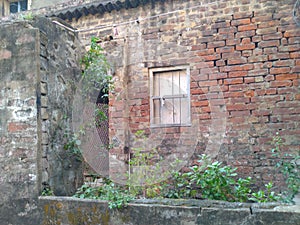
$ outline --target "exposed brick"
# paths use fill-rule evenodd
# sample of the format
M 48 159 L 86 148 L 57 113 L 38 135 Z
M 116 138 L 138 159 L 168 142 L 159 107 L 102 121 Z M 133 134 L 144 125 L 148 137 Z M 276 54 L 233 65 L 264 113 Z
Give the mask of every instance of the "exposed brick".
M 245 12 L 242 12 L 234 13 L 233 16 L 234 19 L 239 19 L 248 18 L 252 18 L 253 17 L 253 13 L 249 11 Z
M 216 48 L 216 53 L 227 53 L 234 52 L 234 47 L 232 46 L 226 46 L 224 47 Z
M 245 58 L 241 57 L 241 58 L 232 59 L 228 59 L 228 65 L 242 64 L 247 63 L 247 58 Z
M 204 44 L 193 45 L 191 49 L 191 51 L 200 50 L 206 49 L 207 47 L 207 46 L 204 42 Z
M 296 74 L 279 74 L 281 75 L 277 75 L 275 76 L 276 80 L 292 80 L 297 79 L 298 75 Z
M 222 53 L 222 59 L 225 60 L 225 59 L 240 58 L 241 56 L 241 52 L 239 51 L 234 51 L 236 52 L 228 53 Z
M 242 25 L 238 26 L 238 31 L 245 31 L 254 30 L 258 27 L 257 26 L 256 24 L 249 24 L 247 25 Z
M 244 82 L 248 84 L 249 83 L 255 83 L 255 78 L 253 77 L 245 77 L 244 80 Z
M 29 128 L 31 126 L 25 123 L 19 122 L 9 122 L 8 125 L 8 132 L 13 133 L 17 132 L 21 132 Z
M 242 51 L 242 56 L 244 57 L 248 57 L 252 56 L 253 53 L 252 50 L 246 50 Z
M 248 72 L 246 71 L 232 71 L 234 72 L 229 72 L 228 75 L 229 78 L 236 77 L 242 77 L 247 76 Z
M 250 39 L 252 39 L 252 42 L 260 42 L 262 40 L 262 36 L 254 36 Z
M 1 49 L 0 52 L 0 60 L 6 59 L 10 59 L 12 56 L 12 55 L 11 51 L 9 51 L 5 49 Z
M 250 18 L 247 18 L 243 19 L 236 19 L 231 21 L 231 25 L 233 26 L 237 26 L 242 25 L 250 24 L 251 21 Z
M 294 30 L 287 31 L 284 33 L 284 37 L 299 37 L 300 35 L 300 30 L 298 29 L 292 29 Z
M 200 62 L 196 64 L 195 67 L 197 69 L 205 68 L 210 67 L 214 67 L 214 62 Z
M 289 53 L 279 53 L 275 54 L 272 54 L 268 56 L 269 60 L 274 60 L 283 59 L 287 59 L 291 56 L 290 55 Z
M 300 75 L 300 66 L 296 66 L 292 68 L 291 73 L 299 73 Z
M 288 39 L 288 43 L 292 45 L 295 44 L 300 44 L 300 37 L 291 37 Z
M 270 85 L 271 89 L 273 87 L 287 87 L 292 85 L 292 81 L 288 80 L 284 80 L 286 81 L 272 81 L 271 80 Z
M 216 32 L 217 34 L 217 29 L 206 29 L 202 31 L 201 32 L 202 36 L 205 36 L 203 37 L 207 36 L 211 36 L 215 34 Z
M 224 79 L 224 84 L 227 84 L 225 85 L 230 84 L 242 84 L 243 82 L 243 78 L 227 78 L 229 79 Z
M 238 38 L 251 37 L 255 36 L 255 30 L 250 30 L 248 31 L 242 31 L 238 32 L 235 34 L 235 38 Z
M 252 70 L 248 71 L 248 76 L 258 76 L 265 75 L 269 74 L 269 70 L 267 69 L 258 69 L 256 70 Z
M 209 101 L 207 100 L 201 100 L 203 101 L 191 102 L 191 104 L 192 106 L 197 107 L 208 106 L 209 105 Z
M 273 17 L 272 13 L 268 13 L 270 14 L 266 14 L 262 16 L 261 15 L 259 16 L 255 15 L 255 17 L 251 18 L 251 22 L 258 23 L 259 23 L 267 21 L 273 21 Z
M 217 80 L 212 80 L 208 81 L 199 81 L 198 83 L 199 87 L 203 87 L 208 86 L 218 85 Z
M 226 40 L 226 45 L 228 46 L 240 44 L 241 40 L 242 39 L 238 38 L 236 39 L 232 39 Z
M 251 44 L 246 44 L 236 45 L 236 50 L 248 50 L 255 49 L 255 44 L 253 43 L 249 43 Z
M 235 27 L 230 27 L 226 28 L 220 28 L 219 30 L 219 34 L 235 33 L 237 32 L 237 28 Z
M 220 60 L 216 61 L 216 66 L 220 67 L 221 66 L 225 66 L 226 64 L 224 60 Z M 300 64 L 300 63 L 299 62 L 299 64 Z
M 256 92 L 258 96 L 271 95 L 275 95 L 277 92 L 277 88 L 267 88 L 269 89 L 264 89 L 256 90 Z
M 293 30 L 295 29 L 295 25 L 290 24 L 288 25 L 282 25 L 278 26 L 278 30 L 279 32 L 283 32 Z
M 269 34 L 277 33 L 277 27 L 270 27 L 266 28 L 258 29 L 256 31 L 256 34 L 260 35 Z
M 230 98 L 243 97 L 244 96 L 244 92 L 242 91 L 236 91 L 234 92 L 228 92 L 224 93 L 224 98 Z M 231 87 L 230 85 L 229 87 Z
M 274 27 L 280 25 L 280 21 L 278 20 L 269 20 L 271 21 L 267 21 L 258 23 L 258 28 L 265 28 Z
M 262 41 L 258 43 L 258 45 L 260 48 L 271 47 L 276 46 L 274 47 L 279 46 L 279 40 L 270 40 L 268 41 Z
M 295 44 L 293 45 L 283 46 L 279 46 L 279 52 L 287 52 L 298 51 L 300 50 L 300 46 L 299 44 Z
M 266 55 L 258 55 L 254 56 L 248 57 L 248 61 L 249 63 L 260 62 L 264 62 L 268 60 L 268 56 Z
M 276 68 L 271 68 L 270 70 L 270 74 L 278 74 L 289 73 L 291 69 L 290 67 L 280 67 Z
M 230 22 L 229 21 L 225 21 L 223 22 L 217 22 L 213 24 L 212 24 L 211 28 L 214 29 L 221 28 L 225 28 L 230 26 Z
M 207 44 L 207 48 L 213 48 L 225 46 L 225 41 L 213 41 L 215 42 L 210 42 Z
M 208 55 L 216 53 L 215 52 L 214 48 L 209 48 L 211 49 L 206 49 L 197 51 L 196 54 L 199 56 L 203 56 Z
M 263 50 L 264 49 L 256 48 L 252 50 L 253 52 L 253 56 L 258 56 L 263 54 Z
M 295 61 L 293 60 L 277 60 L 279 61 L 274 61 L 273 64 L 274 67 L 280 67 L 289 66 L 291 67 L 295 65 Z
M 262 36 L 262 39 L 265 40 L 272 40 L 281 39 L 282 37 L 282 33 L 280 32 L 276 32 L 278 33 L 270 34 L 266 34 Z
M 216 73 L 214 74 L 209 74 L 209 78 L 210 80 L 219 79 L 223 79 L 228 77 L 228 74 L 226 73 Z
M 291 52 L 290 54 L 290 58 L 300 58 L 300 52 Z M 284 54 L 289 54 L 287 53 L 281 53 Z M 288 58 L 288 57 L 287 56 L 287 58 Z
M 282 38 L 280 41 L 281 45 L 286 46 L 284 45 L 288 45 L 288 41 L 287 38 Z
M 247 110 L 248 108 L 247 104 L 243 104 L 239 103 L 240 104 L 228 104 L 226 105 L 226 109 L 229 111 L 240 111 Z
M 264 54 L 273 54 L 278 52 L 278 47 L 267 47 L 269 48 L 264 48 L 263 50 Z
M 246 71 L 251 70 L 255 67 L 254 66 L 253 64 L 242 64 L 244 65 L 239 65 L 229 66 L 221 67 L 218 69 L 222 72 L 238 71 Z
M 219 54 L 211 54 L 213 55 L 208 55 L 202 56 L 204 59 L 208 61 L 217 60 L 221 59 L 221 55 Z
M 275 79 L 274 75 L 267 74 L 269 75 L 265 76 L 265 81 L 269 82 L 270 81 L 275 80 Z M 265 74 L 264 73 L 264 75 L 265 75 Z
M 240 111 L 232 111 L 231 110 L 230 115 L 234 117 L 245 116 L 250 116 L 250 111 L 248 110 L 240 110 L 242 111 L 238 110 Z M 244 126 L 247 128 L 245 128 L 241 125 L 239 124 L 234 127 L 237 129 L 249 129 L 250 125 L 248 124 Z

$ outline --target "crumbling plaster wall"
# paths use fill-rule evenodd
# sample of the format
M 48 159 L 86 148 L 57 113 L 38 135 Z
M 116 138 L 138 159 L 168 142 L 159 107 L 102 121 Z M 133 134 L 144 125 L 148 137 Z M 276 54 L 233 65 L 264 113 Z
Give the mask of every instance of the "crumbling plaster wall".
M 26 27 L 26 23 L 15 23 L 11 24 L 5 24 L 0 26 L 0 40 L 1 44 L 0 51 L 0 84 L 1 88 L 0 107 L 1 116 L 0 120 L 1 130 L 0 136 L 1 140 L 0 152 L 0 175 L 1 179 L 0 184 L 1 193 L 0 218 L 2 224 L 6 225 L 10 223 L 17 224 L 18 217 L 23 219 L 25 224 L 32 220 L 32 216 L 36 218 L 32 222 L 38 221 L 39 216 L 37 212 L 37 197 L 40 190 L 39 186 L 38 165 L 37 160 L 40 140 L 38 134 L 41 129 L 37 119 L 38 112 L 37 107 L 37 99 L 36 92 L 39 81 L 39 30 L 32 27 Z
M 44 18 L 36 18 L 31 21 L 8 22 L 0 24 L 0 144 L 0 220 L 1 225 L 40 224 L 40 217 L 37 199 L 44 187 L 50 185 L 56 195 L 71 195 L 82 182 L 81 162 L 64 150 L 63 146 L 68 141 L 64 135 L 67 130 L 71 128 L 72 100 L 76 82 L 79 78 L 81 73 L 78 62 L 81 55 L 81 46 L 75 34 L 53 24 L 51 20 Z

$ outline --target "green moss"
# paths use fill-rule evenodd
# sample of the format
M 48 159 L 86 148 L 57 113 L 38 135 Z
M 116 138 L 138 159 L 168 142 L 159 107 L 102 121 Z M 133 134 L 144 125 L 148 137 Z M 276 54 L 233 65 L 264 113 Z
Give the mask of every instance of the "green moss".
M 101 215 L 102 224 L 105 225 L 109 225 L 110 217 L 109 211 L 107 209 L 104 214 Z

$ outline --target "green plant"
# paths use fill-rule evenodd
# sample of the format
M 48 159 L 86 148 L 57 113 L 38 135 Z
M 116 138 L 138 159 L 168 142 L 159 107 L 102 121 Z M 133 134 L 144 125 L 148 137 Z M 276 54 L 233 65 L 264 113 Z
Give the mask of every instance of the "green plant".
M 277 131 L 275 135 L 273 138 L 273 143 L 274 147 L 272 150 L 273 156 L 277 158 L 279 160 L 276 164 L 276 168 L 278 168 L 285 178 L 285 180 L 287 187 L 287 191 L 283 193 L 284 197 L 283 201 L 291 202 L 295 195 L 299 192 L 300 188 L 300 150 L 296 153 L 285 153 L 281 151 L 281 147 L 283 143 L 283 141 L 281 137 Z
M 244 201 L 247 197 L 249 190 L 248 186 L 250 182 L 251 178 L 243 179 L 240 178 L 237 183 L 235 179 L 237 175 L 236 168 L 232 168 L 228 166 L 222 166 L 222 163 L 217 161 L 211 163 L 207 165 L 203 163 L 203 159 L 207 160 L 205 155 L 197 162 L 203 165 L 202 167 L 198 165 L 191 167 L 191 172 L 188 173 L 190 179 L 196 186 L 201 192 L 200 194 L 201 198 L 209 199 L 222 200 L 233 201 L 237 200 L 240 201 Z M 203 171 L 203 167 L 205 167 Z
M 91 184 L 85 184 L 80 187 L 75 194 L 74 197 L 81 198 L 107 200 L 110 209 L 121 208 L 127 205 L 130 201 L 134 199 L 134 197 L 133 196 L 129 194 L 127 190 L 123 189 L 115 184 L 110 180 L 109 179 L 105 179 L 105 183 L 100 186 L 91 186 Z
M 281 198 L 282 197 L 278 195 L 273 191 L 271 191 L 271 190 L 273 186 L 272 182 L 267 183 L 269 184 L 265 184 L 266 190 L 267 191 L 258 190 L 260 191 L 252 193 L 252 197 L 249 198 L 249 200 L 262 203 L 263 202 L 275 202 L 280 200 Z
M 45 187 L 42 191 L 41 195 L 44 196 L 54 196 L 54 194 L 50 187 Z
M 32 13 L 33 12 L 27 12 L 26 14 L 22 14 L 20 15 L 21 19 L 26 20 L 33 20 L 34 18 L 34 17 Z
M 151 151 L 144 151 L 144 147 L 137 147 L 131 149 L 132 153 L 132 157 L 129 160 L 129 167 L 130 165 L 127 182 L 127 186 L 131 194 L 135 196 L 151 197 L 151 198 L 159 196 L 162 189 L 162 170 L 160 164 L 161 161 L 158 153 L 156 149 L 152 149 Z M 145 138 L 144 131 L 137 131 L 135 134 L 135 143 L 145 144 Z
M 105 56 L 101 47 L 98 43 L 99 39 L 95 37 L 92 37 L 91 40 L 90 48 L 87 52 L 83 57 L 81 61 L 83 68 L 82 80 L 83 86 L 83 94 L 87 96 L 95 91 L 99 92 L 100 91 L 104 93 L 103 97 L 107 97 L 109 91 L 113 89 L 112 75 L 109 72 L 110 66 Z
M 201 155 L 197 165 L 190 167 L 190 171 L 183 173 L 176 171 L 172 173 L 172 178 L 167 187 L 168 190 L 164 192 L 166 197 L 173 198 L 196 198 L 231 201 L 245 202 L 250 201 L 276 201 L 280 198 L 273 192 L 271 192 L 272 184 L 267 184 L 267 192 L 261 191 L 253 194 L 250 186 L 252 181 L 251 177 L 243 178 L 237 178 L 236 168 L 232 168 L 229 166 L 223 166 L 221 162 L 213 162 L 205 155 Z
M 82 153 L 80 148 L 81 142 L 79 139 L 79 135 L 78 134 L 74 134 L 70 135 L 71 134 L 66 134 L 66 135 L 68 139 L 67 143 L 64 144 L 64 150 L 68 151 L 69 154 L 73 156 L 75 156 L 76 159 L 81 160 L 82 160 Z

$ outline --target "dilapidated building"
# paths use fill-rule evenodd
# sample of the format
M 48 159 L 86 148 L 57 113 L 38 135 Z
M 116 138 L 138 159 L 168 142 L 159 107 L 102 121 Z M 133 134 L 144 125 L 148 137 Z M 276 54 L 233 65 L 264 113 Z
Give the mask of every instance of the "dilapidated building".
M 278 132 L 284 142 L 280 149 L 286 153 L 299 152 L 300 74 L 300 48 L 299 3 L 294 0 L 284 0 L 176 1 L 161 0 L 143 1 L 130 0 L 122 1 L 53 1 L 56 5 L 47 7 L 43 1 L 36 5 L 38 1 L 25 1 L 33 16 L 44 14 L 50 19 L 34 17 L 29 21 L 10 22 L 4 18 L 0 25 L 0 77 L 1 81 L 0 110 L 0 157 L 1 165 L 0 172 L 1 202 L 0 215 L 5 224 L 32 224 L 32 216 L 38 221 L 38 197 L 45 186 L 50 186 L 56 195 L 71 195 L 82 182 L 82 164 L 64 149 L 70 138 L 69 134 L 79 128 L 81 123 L 94 116 L 89 107 L 97 104 L 98 92 L 93 103 L 77 96 L 81 73 L 80 62 L 83 46 L 89 46 L 91 37 L 98 37 L 110 65 L 110 72 L 113 77 L 114 87 L 109 94 L 109 133 L 99 131 L 97 127 L 82 139 L 83 156 L 88 164 L 101 175 L 110 176 L 114 181 L 123 183 L 130 170 L 128 161 L 136 148 L 154 152 L 161 158 L 162 171 L 169 169 L 178 158 L 183 162 L 177 165 L 176 170 L 191 165 L 198 155 L 205 154 L 224 163 L 238 168 L 241 177 L 252 176 L 259 187 L 272 180 L 279 187 L 284 187 L 283 180 L 274 167 L 276 160 L 271 153 L 273 136 Z M 1 1 L 1 14 L 7 17 L 12 1 Z M 144 135 L 142 142 L 136 139 L 136 133 L 143 131 Z M 105 139 L 109 138 L 109 145 L 102 145 Z M 18 1 L 18 11 L 24 1 Z

